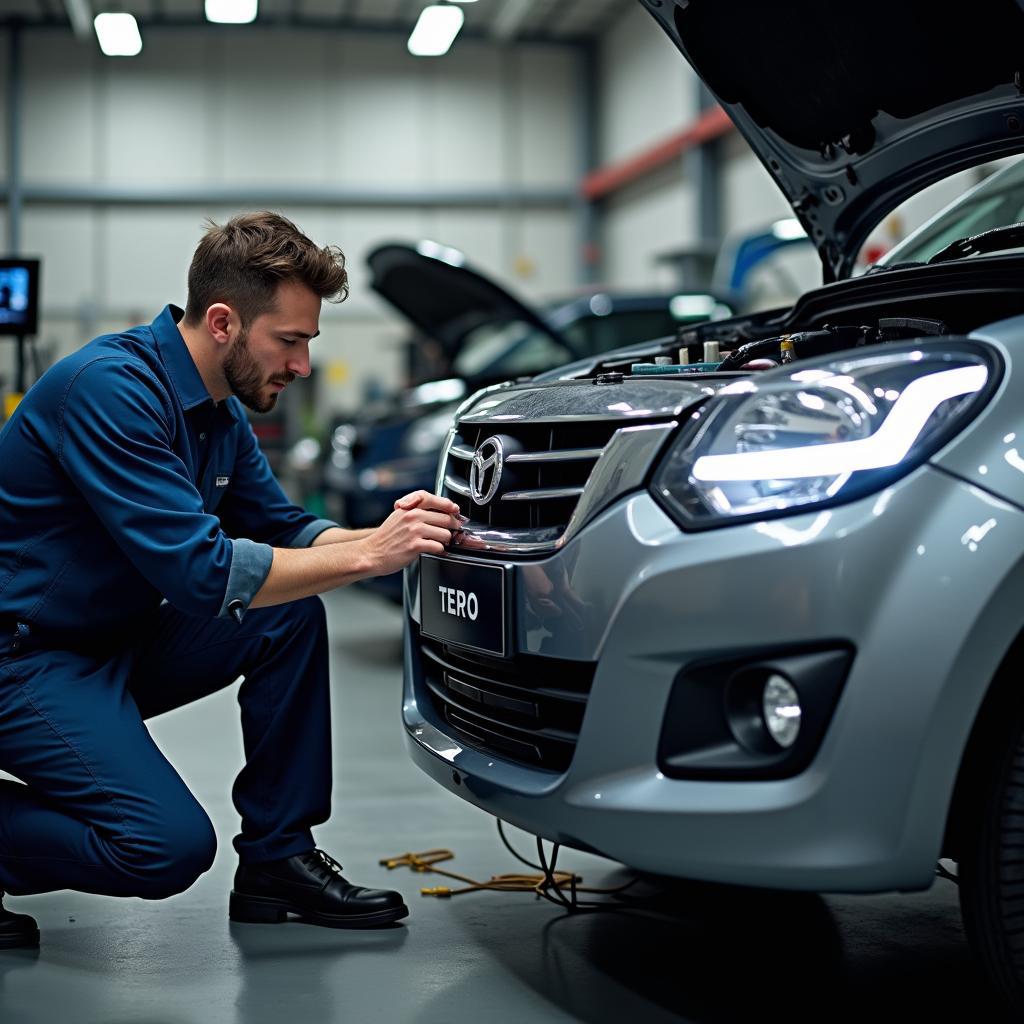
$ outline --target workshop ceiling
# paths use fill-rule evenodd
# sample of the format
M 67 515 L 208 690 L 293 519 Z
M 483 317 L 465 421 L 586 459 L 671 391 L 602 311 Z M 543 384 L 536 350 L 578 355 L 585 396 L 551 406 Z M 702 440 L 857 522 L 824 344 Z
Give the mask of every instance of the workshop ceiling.
M 507 41 L 524 40 L 577 41 L 600 34 L 635 4 L 635 0 L 481 0 L 461 4 L 465 14 L 464 34 Z M 358 30 L 409 32 L 429 0 L 259 0 L 258 24 L 287 26 L 306 25 L 325 29 Z M 205 24 L 202 0 L 0 0 L 0 26 L 17 20 L 25 24 L 66 25 L 70 32 L 73 21 L 86 26 L 93 15 L 106 10 L 133 13 L 140 24 Z

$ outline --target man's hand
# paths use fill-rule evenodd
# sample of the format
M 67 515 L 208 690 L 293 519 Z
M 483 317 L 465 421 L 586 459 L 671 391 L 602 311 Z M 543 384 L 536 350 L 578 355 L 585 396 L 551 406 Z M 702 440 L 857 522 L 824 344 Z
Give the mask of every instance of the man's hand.
M 453 532 L 462 529 L 463 521 L 455 502 L 419 490 L 396 501 L 396 509 L 381 526 L 362 536 L 346 538 L 341 530 L 324 531 L 335 534 L 332 540 L 348 540 L 344 543 L 328 541 L 318 546 L 303 549 L 274 548 L 271 570 L 250 606 L 256 608 L 293 601 L 352 583 L 370 576 L 384 575 L 401 569 L 423 553 L 442 554 Z
M 461 529 L 458 505 L 447 499 L 421 490 L 395 501 L 395 511 L 368 537 L 359 543 L 364 544 L 373 566 L 373 575 L 384 575 L 402 569 L 422 553 L 441 554 L 451 540 L 452 532 Z
M 406 495 L 394 502 L 394 510 L 406 509 L 406 510 L 418 507 L 428 507 L 444 512 L 449 512 L 456 516 L 460 515 L 459 506 L 454 502 L 421 489 Z

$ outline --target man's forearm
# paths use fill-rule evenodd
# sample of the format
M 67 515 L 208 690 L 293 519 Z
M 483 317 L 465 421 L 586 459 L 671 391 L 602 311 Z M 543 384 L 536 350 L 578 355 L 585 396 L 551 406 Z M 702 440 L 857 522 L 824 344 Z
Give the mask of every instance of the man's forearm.
M 423 553 L 442 555 L 454 531 L 461 528 L 458 505 L 448 499 L 423 492 L 414 492 L 395 503 L 395 509 L 379 528 L 354 531 L 333 527 L 324 530 L 307 549 L 274 548 L 271 568 L 263 584 L 251 602 L 249 607 L 263 607 L 294 601 L 349 584 L 366 577 L 399 571 Z
M 331 527 L 321 532 L 310 545 L 314 547 L 347 542 L 364 539 L 372 534 L 376 528 L 348 529 L 337 527 Z
M 285 603 L 328 591 L 374 574 L 377 568 L 362 544 L 318 543 L 319 539 L 312 547 L 295 549 L 287 548 L 274 548 L 271 569 L 261 588 L 253 598 L 250 607 L 262 607 Z M 330 530 L 325 533 L 342 531 Z

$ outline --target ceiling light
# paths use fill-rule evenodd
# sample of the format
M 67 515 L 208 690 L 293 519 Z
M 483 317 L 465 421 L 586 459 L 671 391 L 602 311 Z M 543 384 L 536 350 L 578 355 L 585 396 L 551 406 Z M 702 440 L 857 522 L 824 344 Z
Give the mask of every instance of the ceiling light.
M 410 53 L 417 56 L 440 56 L 447 52 L 462 26 L 464 19 L 463 12 L 458 6 L 450 5 L 429 5 L 421 13 L 407 44 Z
M 205 0 L 205 15 L 208 21 L 216 23 L 229 24 L 247 24 L 255 21 L 257 14 L 258 0 Z
M 134 56 L 142 51 L 142 42 L 136 19 L 129 13 L 100 13 L 94 19 L 93 24 L 101 50 L 106 56 Z

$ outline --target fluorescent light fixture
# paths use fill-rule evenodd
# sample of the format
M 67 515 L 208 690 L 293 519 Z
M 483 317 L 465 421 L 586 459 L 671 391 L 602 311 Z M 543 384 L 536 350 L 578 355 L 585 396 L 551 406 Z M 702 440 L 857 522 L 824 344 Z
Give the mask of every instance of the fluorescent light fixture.
M 946 400 L 979 391 L 985 384 L 988 374 L 985 366 L 969 366 L 934 373 L 910 382 L 878 430 L 872 436 L 859 440 L 776 450 L 705 456 L 698 458 L 693 468 L 693 478 L 705 482 L 797 479 L 823 477 L 893 466 L 903 460 L 937 407 Z
M 135 56 L 142 51 L 142 41 L 136 20 L 130 13 L 100 13 L 94 19 L 93 24 L 101 50 L 106 56 Z
M 247 24 L 252 22 L 257 18 L 258 0 L 205 0 L 205 15 L 208 21 L 216 23 L 229 24 Z
M 464 15 L 460 7 L 450 5 L 432 5 L 423 9 L 408 41 L 408 49 L 411 54 L 418 56 L 440 56 L 446 53 L 463 25 Z

